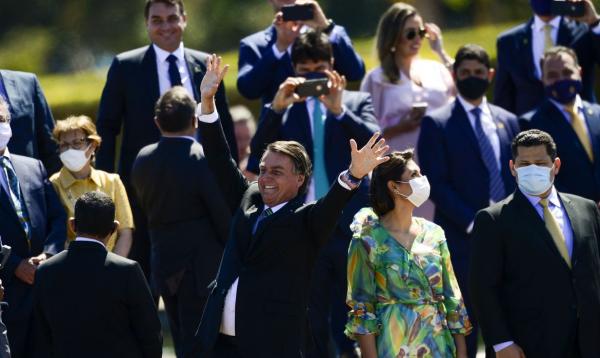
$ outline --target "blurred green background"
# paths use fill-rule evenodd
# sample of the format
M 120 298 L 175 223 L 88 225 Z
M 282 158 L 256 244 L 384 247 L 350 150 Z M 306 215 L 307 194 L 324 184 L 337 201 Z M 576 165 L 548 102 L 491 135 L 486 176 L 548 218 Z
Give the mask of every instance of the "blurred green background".
M 71 114 L 86 114 L 94 118 L 108 67 L 114 55 L 125 50 L 148 44 L 143 15 L 144 0 L 24 0 L 16 2 L 3 2 L 0 8 L 3 20 L 0 24 L 0 68 L 28 71 L 38 74 L 56 119 L 61 119 Z M 235 86 L 237 71 L 237 47 L 241 38 L 266 27 L 272 21 L 273 13 L 268 0 L 184 0 L 189 23 L 183 39 L 187 47 L 222 54 L 232 68 L 225 81 L 229 100 L 231 104 L 244 103 L 257 112 L 258 101 L 250 102 L 240 97 Z M 409 2 L 417 7 L 426 21 L 433 21 L 443 29 L 446 50 L 451 54 L 466 41 L 484 46 L 495 59 L 495 39 L 500 32 L 528 18 L 530 12 L 527 0 L 414 0 Z M 353 39 L 369 70 L 377 65 L 373 50 L 373 38 L 379 17 L 394 0 L 319 0 L 326 15 L 345 27 Z M 434 58 L 425 45 L 422 56 Z

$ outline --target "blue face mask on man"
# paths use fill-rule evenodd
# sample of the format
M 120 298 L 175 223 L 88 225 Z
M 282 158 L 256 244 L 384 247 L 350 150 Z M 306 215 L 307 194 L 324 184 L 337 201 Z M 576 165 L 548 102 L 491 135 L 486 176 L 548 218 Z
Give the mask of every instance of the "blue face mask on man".
M 579 80 L 566 79 L 557 81 L 552 84 L 545 87 L 545 92 L 548 97 L 564 105 L 571 103 L 582 89 L 582 82 Z

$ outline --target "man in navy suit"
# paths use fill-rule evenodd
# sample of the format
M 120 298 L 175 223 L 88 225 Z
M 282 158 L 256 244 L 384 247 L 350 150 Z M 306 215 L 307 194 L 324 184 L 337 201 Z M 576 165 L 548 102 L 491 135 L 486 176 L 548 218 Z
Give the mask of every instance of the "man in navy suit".
M 536 110 L 526 114 L 520 120 L 521 127 L 525 129 L 540 129 L 550 134 L 556 142 L 559 149 L 558 155 L 564 160 L 561 170 L 561 175 L 556 178 L 555 185 L 559 191 L 581 196 L 599 203 L 600 199 L 600 106 L 583 100 L 577 93 L 582 86 L 581 70 L 575 52 L 568 48 L 562 47 L 554 47 L 546 52 L 543 62 L 543 81 L 547 94 L 546 98 Z
M 431 197 L 436 207 L 434 221 L 444 229 L 457 279 L 473 324 L 475 328 L 467 338 L 468 353 L 470 357 L 475 357 L 477 352 L 476 318 L 472 314 L 467 281 L 468 277 L 468 265 L 471 247 L 470 238 L 474 220 L 477 211 L 503 199 L 514 190 L 515 183 L 507 165 L 511 157 L 511 141 L 519 131 L 517 119 L 513 114 L 488 103 L 485 94 L 494 74 L 494 69 L 490 67 L 489 57 L 482 47 L 475 45 L 465 45 L 458 50 L 455 59 L 453 74 L 457 85 L 458 95 L 455 101 L 435 111 L 423 119 L 418 147 L 418 151 L 422 172 L 427 175 L 431 184 Z
M 32 316 L 32 286 L 37 268 L 47 258 L 63 250 L 66 237 L 66 215 L 57 195 L 47 177 L 46 171 L 39 160 L 9 153 L 7 146 L 12 134 L 10 125 L 11 119 L 7 104 L 0 97 L 0 236 L 4 244 L 13 248 L 4 268 L 0 272 L 0 278 L 6 289 L 5 300 L 9 305 L 2 313 L 2 319 L 7 327 L 12 358 L 26 357 L 31 346 L 30 335 Z
M 498 68 L 494 93 L 494 103 L 499 106 L 518 115 L 521 115 L 537 107 L 542 101 L 544 97 L 543 86 L 541 79 L 540 61 L 545 50 L 555 45 L 560 45 L 573 48 L 577 53 L 583 69 L 583 85 L 581 94 L 584 99 L 591 102 L 597 102 L 594 91 L 595 65 L 600 62 L 600 26 L 598 26 L 600 19 L 591 1 L 584 0 L 586 12 L 584 16 L 575 20 L 553 15 L 550 9 L 551 0 L 530 0 L 534 15 L 529 21 L 503 33 L 497 38 L 497 50 Z
M 117 55 L 109 70 L 99 107 L 97 127 L 103 143 L 97 155 L 97 168 L 110 172 L 114 171 L 117 134 L 123 129 L 118 171 L 122 178 L 130 199 L 136 228 L 132 247 L 129 257 L 139 262 L 148 277 L 149 271 L 149 242 L 146 222 L 132 191 L 130 180 L 131 167 L 140 149 L 149 144 L 157 142 L 160 138 L 160 132 L 154 121 L 154 106 L 160 95 L 175 85 L 183 85 L 197 102 L 200 98 L 199 85 L 205 73 L 205 62 L 208 54 L 183 47 L 182 38 L 187 19 L 182 0 L 146 0 L 145 15 L 147 31 L 153 44 Z M 236 157 L 237 150 L 233 128 L 223 85 L 221 85 L 216 96 L 216 104 L 221 115 L 228 143 Z
M 256 170 L 257 159 L 261 157 L 268 143 L 280 140 L 293 140 L 302 144 L 306 149 L 313 163 L 313 176 L 304 201 L 308 202 L 320 199 L 337 179 L 337 174 L 349 165 L 351 157 L 343 144 L 353 137 L 361 147 L 379 129 L 369 94 L 344 90 L 346 86 L 345 78 L 333 70 L 333 50 L 327 35 L 320 32 L 309 31 L 301 35 L 292 46 L 291 59 L 297 77 L 291 77 L 285 80 L 276 94 L 271 105 L 267 105 L 263 113 L 251 146 L 252 153 L 249 162 L 249 170 Z M 313 285 L 309 313 L 311 328 L 315 342 L 315 357 L 326 357 L 329 332 L 328 320 L 331 302 L 332 328 L 335 341 L 341 354 L 352 354 L 352 343 L 343 336 L 343 327 L 346 321 L 347 309 L 345 304 L 347 247 L 351 236 L 349 226 L 355 213 L 362 207 L 367 205 L 368 183 L 364 183 L 347 205 L 331 241 L 322 249 L 313 278 Z M 331 83 L 330 93 L 321 97 L 301 98 L 293 91 L 306 79 L 320 76 L 328 77 Z
M 335 24 L 331 19 L 327 19 L 318 3 L 313 0 L 303 1 L 312 5 L 314 15 L 313 19 L 301 22 L 293 21 L 283 21 L 281 10 L 282 6 L 296 3 L 296 0 L 269 0 L 276 13 L 273 24 L 263 31 L 258 32 L 242 39 L 240 46 L 238 67 L 239 69 L 237 83 L 239 92 L 248 99 L 256 99 L 261 98 L 263 104 L 271 102 L 281 83 L 287 78 L 295 74 L 290 55 L 291 46 L 303 30 L 304 26 L 326 33 L 329 37 L 333 50 L 335 60 L 334 69 L 351 81 L 360 81 L 365 73 L 364 63 L 359 54 L 353 49 L 351 41 L 344 28 Z
M 61 166 L 57 151 L 57 146 L 52 137 L 52 133 L 55 123 L 47 102 L 37 78 L 34 74 L 0 69 L 0 96 L 8 103 L 11 117 L 12 138 L 9 144 L 9 149 L 12 153 L 35 158 L 41 160 L 49 174 L 59 170 Z

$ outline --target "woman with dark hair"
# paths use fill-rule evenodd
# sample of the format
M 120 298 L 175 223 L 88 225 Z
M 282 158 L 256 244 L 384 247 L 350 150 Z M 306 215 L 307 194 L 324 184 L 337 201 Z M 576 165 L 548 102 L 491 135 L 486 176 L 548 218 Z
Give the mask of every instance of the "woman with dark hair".
M 426 177 L 421 175 L 419 167 L 413 159 L 413 150 L 390 153 L 390 159 L 374 170 L 370 190 L 371 207 L 361 209 L 355 216 L 351 227 L 353 235 L 348 254 L 348 287 L 347 302 L 351 309 L 345 333 L 359 343 L 363 358 L 422 357 L 466 357 L 465 335 L 470 333 L 471 326 L 453 270 L 443 230 L 438 225 L 413 215 L 413 210 L 428 199 L 430 188 Z

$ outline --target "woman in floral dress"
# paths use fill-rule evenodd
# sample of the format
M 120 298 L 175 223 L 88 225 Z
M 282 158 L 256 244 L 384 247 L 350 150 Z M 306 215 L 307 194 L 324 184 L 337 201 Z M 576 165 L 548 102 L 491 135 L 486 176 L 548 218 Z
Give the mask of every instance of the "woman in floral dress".
M 422 204 L 429 196 L 429 184 L 412 158 L 412 151 L 390 153 L 391 159 L 377 168 L 373 173 L 371 185 L 371 207 L 359 210 L 351 227 L 353 234 L 348 256 L 348 289 L 347 302 L 351 309 L 345 333 L 359 343 L 363 358 L 446 357 L 467 357 L 464 335 L 470 333 L 471 327 L 452 266 L 443 230 L 436 224 L 412 215 L 414 208 Z

